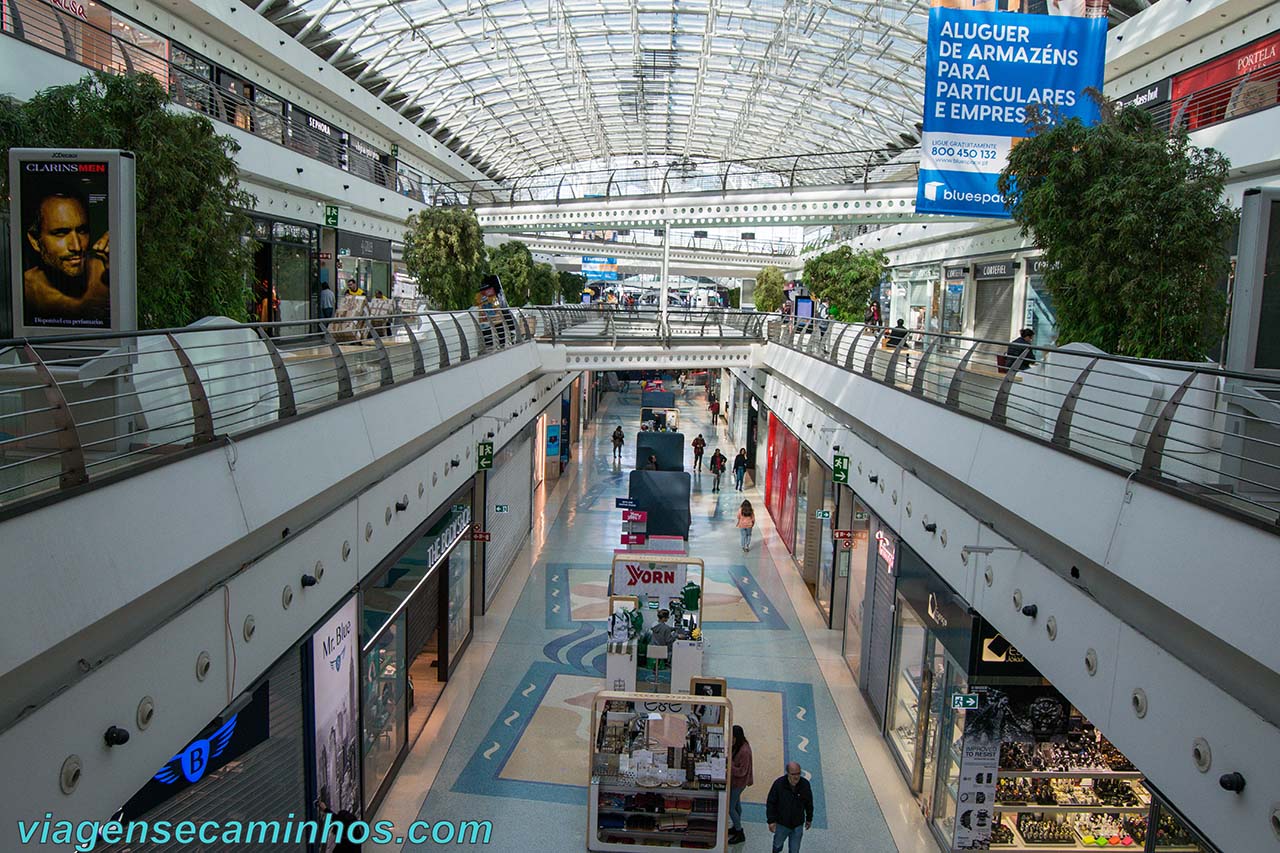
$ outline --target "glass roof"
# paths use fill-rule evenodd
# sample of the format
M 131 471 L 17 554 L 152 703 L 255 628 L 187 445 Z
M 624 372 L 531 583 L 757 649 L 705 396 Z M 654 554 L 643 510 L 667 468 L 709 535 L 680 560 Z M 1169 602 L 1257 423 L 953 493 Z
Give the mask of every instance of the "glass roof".
M 585 161 L 719 160 L 906 147 L 918 141 L 928 0 L 452 0 L 244 0 L 276 24 L 494 178 L 518 176 Z

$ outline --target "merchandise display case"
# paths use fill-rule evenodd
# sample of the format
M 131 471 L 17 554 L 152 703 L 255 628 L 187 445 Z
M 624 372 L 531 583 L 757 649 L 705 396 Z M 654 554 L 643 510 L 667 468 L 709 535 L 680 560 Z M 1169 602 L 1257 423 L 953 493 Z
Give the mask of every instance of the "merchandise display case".
M 591 726 L 587 846 L 589 851 L 638 851 L 674 848 L 725 850 L 727 834 L 729 740 L 732 729 L 731 706 L 727 698 L 681 694 L 657 697 L 651 694 L 602 691 L 594 697 Z
M 1199 853 L 1208 849 L 1191 840 L 1191 834 L 1167 818 L 1164 822 L 1163 845 L 1148 846 L 1149 827 L 1154 819 L 1159 826 L 1161 818 L 1153 815 L 1153 795 L 1143 783 L 1143 775 L 1093 727 L 1087 724 L 1065 744 L 1007 740 L 1002 744 L 993 817 L 992 849 L 1040 851 L 1050 853 L 1107 847 L 1138 851 L 1159 850 L 1169 853 Z

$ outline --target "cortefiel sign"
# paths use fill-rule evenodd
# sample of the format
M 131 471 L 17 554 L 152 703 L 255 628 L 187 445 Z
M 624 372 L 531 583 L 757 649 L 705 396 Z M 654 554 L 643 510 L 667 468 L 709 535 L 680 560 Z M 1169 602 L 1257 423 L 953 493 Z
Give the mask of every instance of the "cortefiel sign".
M 1014 143 L 1027 135 L 1026 122 L 1029 105 L 1090 123 L 1098 121 L 1099 108 L 1083 91 L 1090 87 L 1102 89 L 1105 54 L 1106 7 L 1089 7 L 1088 12 L 1102 17 L 1072 17 L 1069 12 L 1042 15 L 946 8 L 933 0 L 929 22 L 926 68 L 926 87 L 917 208 L 922 213 L 1005 218 L 1009 216 L 996 184 Z M 1073 4 L 1063 1 L 1056 9 L 1068 10 Z M 1084 14 L 1084 2 L 1075 11 Z
M 128 331 L 136 329 L 136 266 L 135 243 L 136 213 L 135 162 L 131 152 L 115 150 L 55 149 L 14 149 L 9 152 L 10 210 L 11 279 L 14 335 L 22 337 L 74 334 L 78 332 Z

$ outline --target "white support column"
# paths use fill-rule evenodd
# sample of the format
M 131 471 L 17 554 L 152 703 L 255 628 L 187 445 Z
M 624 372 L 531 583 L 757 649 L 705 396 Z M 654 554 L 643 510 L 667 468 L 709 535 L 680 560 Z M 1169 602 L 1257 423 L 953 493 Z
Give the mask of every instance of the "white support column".
M 660 311 L 661 323 L 664 328 L 667 324 L 670 257 L 670 230 L 669 223 L 664 223 L 663 231 L 662 258 L 660 277 Z

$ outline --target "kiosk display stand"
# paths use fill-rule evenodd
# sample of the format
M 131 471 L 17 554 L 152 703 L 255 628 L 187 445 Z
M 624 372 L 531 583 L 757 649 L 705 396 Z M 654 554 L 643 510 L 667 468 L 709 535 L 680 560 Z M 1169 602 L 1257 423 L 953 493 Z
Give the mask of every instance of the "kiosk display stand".
M 677 637 L 671 646 L 664 670 L 670 669 L 669 691 L 685 691 L 691 679 L 703 675 L 704 638 L 702 632 L 702 600 L 705 583 L 705 565 L 702 559 L 681 554 L 648 552 L 644 553 L 631 552 L 614 554 L 610 582 L 611 601 L 624 597 L 635 597 L 643 622 L 641 637 L 656 625 L 659 610 L 665 609 L 671 612 L 670 625 L 677 630 Z M 660 683 L 655 679 L 653 689 L 657 690 Z M 616 681 L 610 677 L 607 683 L 612 686 Z
M 674 848 L 724 850 L 727 842 L 729 758 L 732 706 L 727 698 L 676 694 L 663 696 L 603 690 L 594 697 L 591 722 L 587 849 L 591 851 L 642 851 Z

